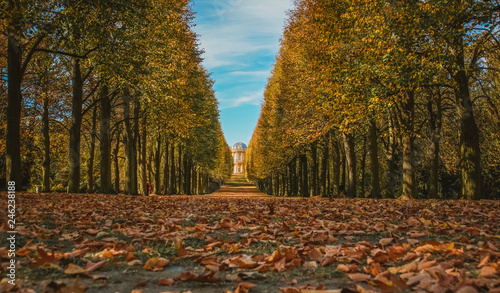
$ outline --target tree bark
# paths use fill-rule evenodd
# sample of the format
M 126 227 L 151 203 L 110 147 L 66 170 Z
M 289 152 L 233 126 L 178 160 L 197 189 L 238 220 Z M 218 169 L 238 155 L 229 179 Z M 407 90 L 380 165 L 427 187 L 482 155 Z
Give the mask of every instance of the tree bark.
M 313 196 L 319 195 L 318 194 L 318 172 L 317 151 L 317 142 L 313 142 L 311 146 L 311 172 L 312 170 L 311 179 L 311 191 Z
M 144 113 L 142 119 L 142 132 L 140 140 L 141 144 L 140 153 L 141 154 L 140 159 L 141 188 L 141 193 L 144 195 L 149 194 L 148 186 L 147 173 L 147 117 Z
M 354 136 L 349 133 L 343 133 L 344 146 L 347 172 L 347 179 L 346 192 L 347 196 L 352 197 L 356 197 L 356 187 L 357 183 L 356 176 L 356 159 L 354 145 Z
M 75 193 L 79 192 L 80 184 L 80 155 L 81 133 L 82 114 L 83 92 L 83 80 L 81 74 L 80 61 L 77 57 L 72 60 L 73 65 L 72 84 L 73 91 L 72 100 L 72 114 L 70 130 L 69 153 L 68 161 L 69 159 L 68 192 L 71 193 Z
M 402 106 L 403 133 L 402 137 L 403 159 L 403 197 L 411 199 L 415 197 L 416 188 L 415 183 L 415 170 L 414 147 L 414 104 L 415 106 L 414 97 L 414 90 L 410 90 L 406 92 L 406 98 Z
M 120 193 L 120 177 L 119 162 L 118 157 L 120 145 L 120 133 L 119 131 L 117 132 L 116 145 L 114 149 L 114 166 L 115 164 L 114 173 L 114 189 L 115 193 Z
M 289 176 L 290 186 L 288 194 L 288 196 L 297 196 L 298 192 L 298 191 L 297 170 L 296 165 L 297 158 L 295 156 L 289 163 L 288 167 L 289 171 Z
M 321 170 L 321 192 L 320 192 L 323 197 L 327 196 L 328 192 L 327 181 L 327 177 L 329 153 L 329 136 L 326 136 L 323 141 L 322 146 Z
M 170 155 L 171 159 L 170 160 L 171 164 L 170 168 L 170 183 L 169 194 L 176 194 L 176 179 L 175 156 L 175 147 L 173 143 L 172 146 L 170 150 Z
M 302 154 L 300 155 L 299 156 L 300 163 L 301 183 L 301 196 L 304 197 L 309 197 L 310 195 L 308 185 L 308 171 L 307 160 L 307 156 L 306 154 Z
M 178 194 L 182 194 L 183 190 L 183 182 L 182 161 L 182 148 L 180 144 L 178 146 L 178 186 Z
M 155 155 L 155 180 L 154 193 L 156 194 L 160 194 L 161 188 L 161 180 L 160 182 L 161 174 L 161 136 L 159 133 L 157 136 L 157 143 Z
M 130 99 L 131 99 L 129 91 L 127 87 L 122 94 L 123 106 L 123 117 L 125 126 L 124 133 L 125 155 L 125 176 L 124 180 L 125 184 L 124 191 L 126 194 L 137 195 L 137 188 L 136 181 L 137 183 L 136 162 L 136 145 L 134 139 L 133 131 L 131 122 L 130 107 Z
M 94 168 L 95 146 L 96 135 L 97 113 L 97 106 L 93 106 L 92 119 L 92 127 L 90 135 L 91 137 L 89 152 L 89 158 L 87 172 L 87 193 L 93 193 L 94 191 Z
M 108 194 L 112 193 L 111 176 L 111 149 L 110 132 L 111 110 L 111 102 L 109 96 L 109 90 L 107 85 L 103 85 L 100 90 L 100 138 L 99 142 L 100 156 L 100 166 L 101 186 L 101 190 L 104 194 Z
M 432 104 L 433 100 L 430 98 L 427 105 L 429 114 L 429 128 L 431 131 L 431 137 L 430 158 L 430 163 L 429 170 L 430 168 L 429 185 L 429 197 L 434 198 L 438 198 L 439 168 L 439 163 L 440 141 L 442 122 L 442 110 L 441 97 L 439 93 L 437 99 L 435 99 L 436 107 L 436 112 L 434 113 Z
M 369 148 L 370 168 L 371 182 L 370 187 L 371 185 L 371 197 L 376 198 L 380 198 L 380 192 L 381 194 L 380 185 L 380 181 L 378 151 L 378 139 L 376 122 L 374 118 L 370 119 L 368 139 Z
M 162 193 L 164 194 L 168 194 L 169 190 L 169 179 L 170 173 L 169 158 L 170 154 L 169 149 L 170 144 L 168 139 L 165 139 L 165 153 L 163 165 L 164 165 L 163 174 L 163 186 Z
M 184 187 L 184 193 L 187 195 L 191 195 L 191 167 L 192 163 L 190 158 L 186 155 L 184 155 L 184 177 L 185 175 L 184 182 L 185 186 Z
M 400 156 L 397 152 L 397 146 L 398 144 L 396 134 L 396 127 L 393 115 L 390 111 L 388 117 L 389 128 L 388 145 L 386 153 L 387 163 L 388 167 L 387 172 L 387 197 L 395 197 L 395 190 L 398 179 L 398 175 L 399 164 L 398 164 Z
M 479 130 L 475 120 L 470 97 L 469 83 L 469 79 L 466 72 L 464 46 L 463 36 L 459 36 L 459 40 L 455 40 L 454 46 L 456 69 L 453 66 L 452 73 L 454 69 L 456 73 L 452 75 L 456 85 L 455 90 L 456 102 L 460 126 L 459 127 L 460 160 L 461 178 L 462 183 L 461 194 L 465 199 L 479 199 L 481 195 L 481 155 L 479 143 Z
M 50 167 L 51 163 L 50 154 L 50 135 L 49 112 L 49 97 L 47 91 L 44 91 L 43 105 L 42 122 L 43 126 L 44 148 L 44 159 L 42 164 L 43 174 L 43 189 L 42 187 L 43 192 L 50 192 L 51 188 L 50 183 Z
M 138 168 L 139 170 L 138 161 L 138 157 L 140 134 L 140 126 L 141 122 L 140 120 L 141 108 L 139 98 L 136 93 L 132 97 L 134 113 L 133 119 L 134 125 L 133 123 L 132 149 L 133 153 L 132 154 L 132 163 L 131 167 L 132 175 L 132 189 L 134 192 L 134 194 L 138 194 L 138 182 L 139 184 L 138 175 Z M 147 117 L 145 109 L 142 113 L 144 117 Z
M 367 140 L 365 135 L 363 138 L 363 146 L 361 162 L 361 176 L 360 189 L 361 187 L 360 193 L 361 197 L 365 198 L 365 188 L 366 160 L 366 152 L 367 154 L 366 148 Z
M 332 156 L 333 164 L 332 162 L 333 167 L 332 184 L 332 196 L 339 196 L 339 191 L 341 176 L 341 166 L 342 168 L 341 157 L 340 146 L 338 141 L 336 137 L 332 141 L 332 149 L 333 153 Z
M 184 193 L 187 195 L 191 195 L 191 161 L 185 153 L 184 158 Z

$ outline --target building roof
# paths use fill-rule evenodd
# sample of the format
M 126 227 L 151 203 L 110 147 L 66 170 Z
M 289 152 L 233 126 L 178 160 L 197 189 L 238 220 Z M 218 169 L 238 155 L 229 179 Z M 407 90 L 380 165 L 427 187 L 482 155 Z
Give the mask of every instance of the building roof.
M 235 144 L 234 145 L 232 149 L 238 149 L 242 150 L 247 149 L 247 146 L 242 142 L 238 142 Z

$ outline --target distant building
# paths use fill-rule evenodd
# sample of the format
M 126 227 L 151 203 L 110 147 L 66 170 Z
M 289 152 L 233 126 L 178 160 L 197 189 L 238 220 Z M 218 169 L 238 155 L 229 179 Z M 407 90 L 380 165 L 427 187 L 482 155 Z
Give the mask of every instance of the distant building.
M 236 174 L 243 174 L 244 172 L 244 164 L 245 154 L 247 147 L 244 143 L 240 142 L 237 142 L 232 148 L 232 153 L 234 164 L 234 168 L 233 173 Z

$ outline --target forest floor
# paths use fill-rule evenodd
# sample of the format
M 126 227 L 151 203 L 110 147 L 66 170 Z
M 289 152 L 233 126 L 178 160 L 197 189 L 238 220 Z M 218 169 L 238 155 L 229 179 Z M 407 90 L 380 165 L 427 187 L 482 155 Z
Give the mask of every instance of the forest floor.
M 265 196 L 241 177 L 236 177 L 214 194 L 199 196 L 140 196 L 85 194 L 46 194 L 16 193 L 15 287 L 8 284 L 9 234 L 7 207 L 0 210 L 0 243 L 1 275 L 0 292 L 110 292 L 310 292 L 450 292 L 500 292 L 500 201 L 377 200 L 369 199 L 283 198 Z M 6 202 L 6 192 L 0 194 Z

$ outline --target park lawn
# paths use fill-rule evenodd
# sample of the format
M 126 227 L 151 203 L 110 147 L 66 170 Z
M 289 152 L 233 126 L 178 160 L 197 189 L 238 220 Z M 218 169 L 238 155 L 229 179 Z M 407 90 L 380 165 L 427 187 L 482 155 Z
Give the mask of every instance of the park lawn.
M 141 196 L 86 194 L 46 194 L 16 193 L 16 288 L 6 283 L 6 268 L 10 259 L 8 255 L 7 210 L 0 211 L 1 224 L 0 255 L 2 266 L 0 292 L 133 292 L 262 292 L 341 292 L 394 292 L 404 291 L 443 292 L 447 289 L 462 292 L 500 292 L 500 201 L 430 200 L 351 199 L 254 197 L 198 196 Z

